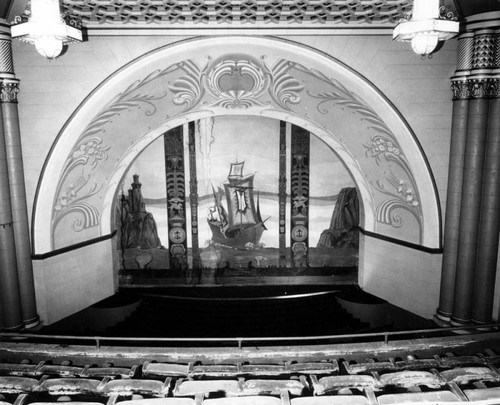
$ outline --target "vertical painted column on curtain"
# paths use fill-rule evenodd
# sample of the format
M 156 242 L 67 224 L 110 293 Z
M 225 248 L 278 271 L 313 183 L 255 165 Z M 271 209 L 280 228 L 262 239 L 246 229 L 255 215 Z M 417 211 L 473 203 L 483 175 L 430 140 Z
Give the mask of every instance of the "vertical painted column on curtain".
M 279 264 L 280 268 L 286 268 L 286 203 L 287 197 L 286 192 L 287 188 L 286 161 L 286 121 L 280 121 L 279 149 L 280 153 L 279 164 L 279 237 Z
M 302 128 L 292 124 L 291 143 L 291 215 L 290 219 L 291 223 L 291 230 L 290 234 L 291 240 L 292 262 L 292 266 L 298 269 L 307 267 L 308 263 L 309 221 L 309 185 L 310 161 L 309 157 L 310 151 L 310 133 Z
M 12 210 L 10 184 L 8 163 L 7 146 L 5 140 L 5 126 L 2 109 L 0 109 L 0 313 L 2 317 L 0 321 L 0 329 L 12 331 L 23 328 L 19 281 L 17 271 L 17 263 L 14 232 L 14 222 Z M 5 80 L 15 80 L 12 60 L 10 28 L 4 20 L 0 20 L 0 78 L 1 94 L 4 94 Z
M 186 220 L 186 202 L 185 194 L 186 190 L 185 183 L 184 158 L 183 127 L 179 126 L 170 130 L 164 134 L 167 201 L 169 241 L 169 257 L 170 261 L 169 266 L 174 269 L 187 269 L 188 265 L 187 255 Z
M 189 198 L 191 210 L 191 226 L 192 248 L 191 252 L 192 256 L 193 268 L 197 270 L 200 266 L 199 251 L 198 214 L 198 186 L 197 175 L 196 156 L 195 127 L 195 122 L 191 121 L 188 125 L 189 139 L 189 159 L 190 181 L 189 185 L 190 187 L 190 191 Z

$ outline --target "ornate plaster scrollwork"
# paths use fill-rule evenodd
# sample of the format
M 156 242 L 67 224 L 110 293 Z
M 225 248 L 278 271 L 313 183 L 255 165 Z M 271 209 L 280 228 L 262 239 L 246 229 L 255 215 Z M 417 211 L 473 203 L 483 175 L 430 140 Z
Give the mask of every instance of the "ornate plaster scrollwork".
M 99 215 L 98 211 L 91 203 L 82 201 L 97 193 L 101 189 L 102 185 L 92 184 L 87 191 L 82 194 L 80 193 L 90 180 L 90 174 L 85 175 L 83 170 L 75 182 L 71 182 L 62 189 L 61 186 L 64 182 L 59 182 L 58 196 L 54 208 L 52 228 L 53 232 L 58 223 L 66 216 L 70 214 L 80 214 L 72 224 L 72 229 L 76 232 L 99 224 Z M 106 160 L 109 147 L 103 144 L 103 140 L 96 136 L 85 139 L 79 143 L 66 163 L 63 169 L 62 179 L 67 179 L 69 175 L 76 167 L 89 165 L 91 170 L 95 169 L 101 160 Z
M 225 59 L 217 63 L 207 74 L 207 90 L 217 101 L 212 105 L 221 106 L 228 109 L 245 109 L 254 105 L 265 105 L 258 99 L 265 91 L 268 86 L 265 76 L 260 66 L 253 62 L 250 58 L 246 59 Z
M 403 218 L 398 214 L 398 210 L 402 210 L 407 212 L 414 216 L 419 226 L 419 234 L 422 235 L 422 216 L 420 199 L 410 167 L 406 157 L 402 153 L 400 146 L 394 139 L 389 139 L 381 135 L 372 136 L 371 144 L 365 144 L 366 154 L 374 158 L 377 164 L 380 164 L 382 159 L 395 164 L 400 168 L 408 179 L 397 178 L 395 174 L 391 172 L 386 175 L 387 182 L 384 184 L 379 180 L 376 181 L 375 186 L 380 192 L 393 198 L 383 201 L 377 208 L 377 221 L 397 228 L 403 225 Z
M 64 165 L 56 193 L 57 197 L 53 208 L 52 231 L 53 236 L 57 225 L 65 216 L 72 214 L 79 214 L 78 218 L 72 223 L 72 229 L 77 232 L 99 224 L 99 214 L 98 209 L 88 202 L 82 201 L 94 195 L 101 189 L 103 185 L 92 184 L 87 191 L 82 194 L 83 188 L 90 180 L 91 175 L 82 173 L 75 182 L 68 183 L 68 178 L 75 168 L 79 166 L 90 166 L 89 170 L 94 170 L 98 165 L 100 161 L 107 159 L 107 152 L 110 147 L 103 144 L 103 139 L 98 136 L 104 129 L 105 125 L 111 122 L 114 116 L 127 109 L 136 108 L 144 104 L 149 106 L 145 113 L 149 117 L 157 111 L 153 101 L 166 97 L 167 91 L 157 96 L 141 93 L 142 88 L 160 77 L 178 68 L 175 64 L 165 69 L 152 72 L 143 79 L 134 81 L 125 91 L 119 94 L 94 117 L 82 133 L 79 141 Z
M 270 79 L 270 94 L 274 101 L 280 106 L 285 109 L 290 110 L 289 104 L 298 104 L 301 100 L 299 94 L 304 88 L 306 86 L 287 72 L 298 64 L 287 60 L 282 59 L 277 62 L 274 66 L 270 67 L 265 64 L 264 58 L 262 58 L 262 62 Z
M 393 198 L 381 202 L 377 208 L 377 221 L 397 228 L 403 225 L 403 218 L 397 214 L 396 208 L 409 212 L 416 218 L 420 228 L 420 236 L 422 232 L 422 214 L 420 206 L 420 199 L 413 174 L 408 161 L 392 132 L 383 120 L 376 112 L 354 93 L 350 91 L 338 81 L 330 78 L 316 70 L 297 65 L 301 71 L 318 79 L 326 85 L 323 92 L 307 92 L 310 96 L 319 100 L 316 108 L 321 114 L 326 114 L 330 111 L 324 106 L 328 104 L 350 109 L 358 115 L 376 135 L 372 136 L 371 143 L 365 145 L 367 156 L 375 159 L 376 163 L 380 165 L 382 159 L 395 164 L 404 174 L 404 178 L 398 179 L 392 172 L 386 175 L 385 184 L 380 180 L 376 180 L 375 188 L 382 193 Z
M 178 68 L 184 71 L 185 75 L 175 81 L 174 84 L 169 86 L 169 88 L 175 96 L 173 99 L 174 104 L 179 105 L 186 105 L 186 110 L 193 108 L 200 101 L 204 94 L 205 89 L 203 83 L 203 78 L 205 77 L 207 68 L 210 62 L 210 57 L 204 68 L 200 68 L 196 62 L 189 60 L 184 61 L 177 64 Z
M 54 208 L 53 230 L 63 218 L 70 214 L 77 214 L 76 218 L 72 223 L 71 227 L 75 233 L 99 224 L 99 213 L 95 206 L 84 200 L 99 192 L 101 187 L 98 187 L 95 183 L 91 185 L 86 193 L 79 195 L 84 186 L 88 183 L 90 176 L 84 176 L 82 171 L 82 175 L 74 183 L 70 183 L 64 190 L 60 192 L 57 202 Z
M 226 109 L 246 109 L 253 106 L 263 106 L 267 104 L 261 99 L 265 94 L 269 94 L 273 101 L 284 109 L 290 110 L 289 104 L 295 104 L 301 101 L 299 93 L 305 86 L 287 72 L 296 65 L 292 62 L 281 59 L 272 66 L 267 65 L 262 57 L 260 61 L 245 55 L 227 55 L 212 63 L 210 57 L 205 67 L 201 68 L 196 62 L 189 60 L 184 62 L 182 68 L 185 74 L 168 87 L 175 95 L 173 102 L 178 105 L 185 104 L 187 111 L 198 104 L 206 92 L 216 100 L 206 105 L 222 107 Z

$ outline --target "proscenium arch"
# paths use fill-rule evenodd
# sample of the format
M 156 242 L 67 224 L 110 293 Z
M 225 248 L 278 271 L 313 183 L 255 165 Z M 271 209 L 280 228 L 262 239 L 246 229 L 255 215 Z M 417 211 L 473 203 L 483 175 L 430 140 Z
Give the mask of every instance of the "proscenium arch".
M 189 118 L 178 119 L 166 122 L 161 126 L 139 138 L 127 151 L 122 157 L 119 164 L 114 172 L 110 175 L 104 196 L 105 205 L 103 205 L 101 228 L 101 233 L 105 235 L 114 231 L 114 211 L 117 193 L 125 175 L 131 164 L 138 156 L 143 151 L 155 140 L 171 129 L 194 120 L 216 117 L 217 115 L 195 113 Z M 271 118 L 291 123 L 301 127 L 309 131 L 311 135 L 316 136 L 324 142 L 329 148 L 333 150 L 344 164 L 355 181 L 358 190 L 360 195 L 360 222 L 366 230 L 374 229 L 374 225 L 375 214 L 372 200 L 363 198 L 363 196 L 370 196 L 369 186 L 366 182 L 358 165 L 356 160 L 350 155 L 349 151 L 344 149 L 342 145 L 337 143 L 334 137 L 323 129 L 310 122 L 306 121 L 300 117 L 296 117 L 281 111 L 274 111 L 270 114 L 261 114 L 260 117 Z M 235 115 L 243 115 L 240 113 L 235 113 Z
M 41 176 L 35 202 L 33 220 L 34 248 L 36 253 L 44 253 L 63 247 L 55 238 L 56 231 L 65 233 L 64 242 L 70 245 L 108 234 L 112 229 L 111 212 L 117 187 L 128 165 L 149 143 L 170 128 L 203 117 L 232 114 L 257 115 L 284 120 L 301 126 L 320 138 L 336 152 L 350 171 L 357 185 L 364 208 L 364 230 L 432 248 L 440 246 L 440 220 L 438 199 L 429 167 L 416 139 L 405 121 L 387 99 L 367 80 L 337 60 L 316 50 L 287 40 L 241 37 L 205 38 L 186 40 L 157 49 L 134 60 L 113 74 L 91 93 L 67 122 L 56 139 Z M 250 87 L 242 88 L 236 83 L 221 85 L 220 78 L 230 71 L 249 76 Z

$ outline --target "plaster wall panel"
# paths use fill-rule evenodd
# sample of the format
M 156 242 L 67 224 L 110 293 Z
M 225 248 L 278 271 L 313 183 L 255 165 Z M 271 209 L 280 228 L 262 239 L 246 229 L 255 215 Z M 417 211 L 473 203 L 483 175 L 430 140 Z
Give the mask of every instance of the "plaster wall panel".
M 43 259 L 34 261 L 34 272 L 37 306 L 41 320 L 46 325 L 56 322 L 114 294 L 116 290 L 112 259 L 112 238 L 91 245 Z
M 359 283 L 364 291 L 386 300 L 390 303 L 430 320 L 435 312 L 439 297 L 441 254 L 432 254 L 367 236 L 360 235 L 360 256 Z

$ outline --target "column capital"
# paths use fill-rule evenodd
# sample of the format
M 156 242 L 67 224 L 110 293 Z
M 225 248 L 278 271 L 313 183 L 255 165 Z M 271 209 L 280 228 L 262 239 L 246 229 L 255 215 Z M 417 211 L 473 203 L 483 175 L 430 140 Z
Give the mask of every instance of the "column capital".
M 19 90 L 19 79 L 4 79 L 0 81 L 0 103 L 18 103 L 17 96 Z
M 461 76 L 452 78 L 451 84 L 451 88 L 453 95 L 453 100 L 482 99 L 498 99 L 500 96 L 500 77 L 470 77 L 466 78 Z

